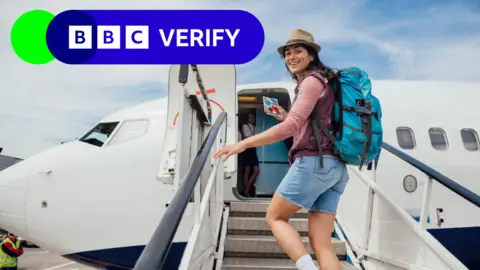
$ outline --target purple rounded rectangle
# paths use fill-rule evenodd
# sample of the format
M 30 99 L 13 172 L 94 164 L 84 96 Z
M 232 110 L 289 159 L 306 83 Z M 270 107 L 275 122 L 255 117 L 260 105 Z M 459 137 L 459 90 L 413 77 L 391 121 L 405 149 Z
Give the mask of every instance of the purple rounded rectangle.
M 57 15 L 50 24 L 47 31 L 47 43 L 50 50 L 57 60 L 69 64 L 225 64 L 242 64 L 253 60 L 260 52 L 263 47 L 265 37 L 264 30 L 259 20 L 252 14 L 242 10 L 81 10 L 68 10 Z

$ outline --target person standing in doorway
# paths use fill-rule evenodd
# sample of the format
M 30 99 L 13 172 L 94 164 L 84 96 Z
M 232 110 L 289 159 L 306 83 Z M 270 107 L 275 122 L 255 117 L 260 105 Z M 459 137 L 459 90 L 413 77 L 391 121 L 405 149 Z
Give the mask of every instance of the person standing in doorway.
M 259 175 L 259 162 L 255 146 L 245 151 L 242 158 L 243 162 L 244 170 L 244 191 L 246 197 L 255 197 L 255 189 L 257 176 Z M 256 133 L 256 121 L 255 116 L 253 112 L 248 112 L 248 122 L 242 126 L 243 139 L 246 139 L 255 135 Z

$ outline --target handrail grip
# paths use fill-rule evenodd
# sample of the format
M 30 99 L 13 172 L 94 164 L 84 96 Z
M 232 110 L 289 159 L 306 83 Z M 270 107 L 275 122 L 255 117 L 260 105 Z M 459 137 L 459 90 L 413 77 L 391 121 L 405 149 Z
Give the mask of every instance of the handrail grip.
M 161 220 L 149 242 L 141 254 L 135 265 L 134 270 L 147 270 L 162 269 L 164 263 L 169 251 L 172 242 L 187 206 L 192 193 L 206 162 L 222 124 L 226 118 L 226 112 L 221 112 L 209 132 L 206 138 L 202 144 L 192 164 L 183 178 L 179 187 L 169 206 L 166 210 Z
M 382 148 L 383 148 L 411 165 L 424 173 L 444 186 L 478 207 L 480 207 L 480 196 L 463 186 L 459 184 L 418 160 L 407 154 L 395 148 L 387 143 L 383 142 Z

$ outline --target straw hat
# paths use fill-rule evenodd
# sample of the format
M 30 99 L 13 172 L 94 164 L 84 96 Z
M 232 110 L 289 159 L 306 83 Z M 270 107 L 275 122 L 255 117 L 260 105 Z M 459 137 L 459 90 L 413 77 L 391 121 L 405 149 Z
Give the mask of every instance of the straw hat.
M 287 41 L 284 45 L 280 46 L 278 49 L 279 54 L 283 55 L 285 47 L 290 45 L 297 44 L 304 44 L 310 46 L 315 49 L 316 52 L 319 53 L 321 49 L 321 46 L 315 42 L 314 38 L 312 34 L 304 30 L 300 29 L 295 29 L 291 31 Z

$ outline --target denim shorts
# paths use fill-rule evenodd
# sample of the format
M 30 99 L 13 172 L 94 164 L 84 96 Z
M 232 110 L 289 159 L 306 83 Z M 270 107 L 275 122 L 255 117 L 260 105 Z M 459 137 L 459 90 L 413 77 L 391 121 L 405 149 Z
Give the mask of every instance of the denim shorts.
M 340 197 L 343 193 L 349 178 L 348 172 L 345 163 L 338 158 L 333 156 L 325 155 L 323 157 L 324 164 L 323 168 L 320 167 L 319 160 L 320 156 L 307 156 L 296 158 L 286 175 L 279 185 L 276 191 L 280 195 L 285 199 L 297 205 L 310 211 L 318 211 L 336 214 L 337 209 Z

